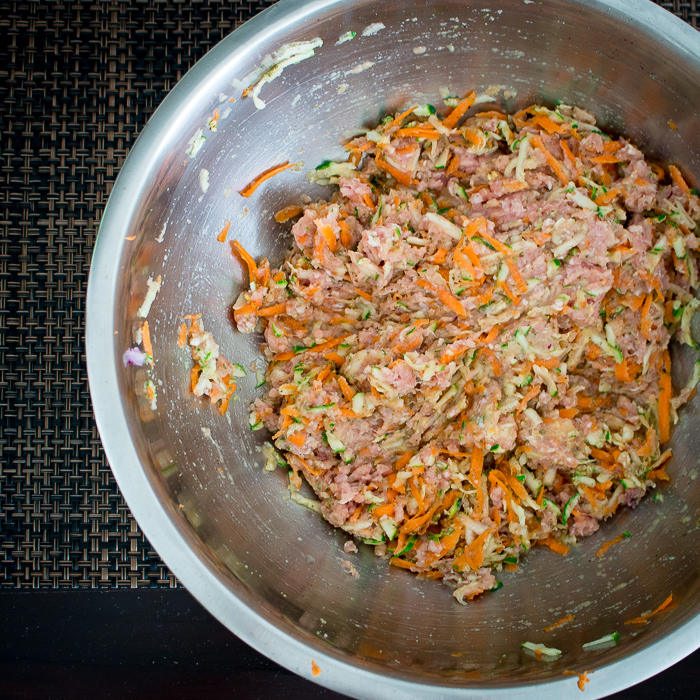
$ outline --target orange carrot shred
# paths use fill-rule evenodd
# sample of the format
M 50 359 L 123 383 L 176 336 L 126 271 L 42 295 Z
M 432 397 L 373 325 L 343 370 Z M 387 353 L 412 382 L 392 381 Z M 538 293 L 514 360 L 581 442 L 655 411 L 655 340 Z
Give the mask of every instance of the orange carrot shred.
M 398 458 L 394 464 L 394 470 L 398 471 L 402 470 L 408 463 L 410 461 L 414 454 L 412 451 L 406 451 Z
M 647 624 L 649 619 L 665 609 L 671 604 L 673 597 L 671 593 L 664 601 L 664 602 L 651 612 L 632 619 L 624 622 L 625 625 L 632 624 Z
M 563 671 L 563 675 L 569 675 L 578 677 L 577 683 L 578 687 L 581 691 L 585 691 L 585 684 L 590 682 L 590 679 L 588 678 L 588 674 L 593 674 L 593 671 L 584 671 L 583 673 L 579 673 L 568 670 Z
M 611 164 L 620 162 L 618 157 L 613 154 L 605 154 L 591 158 L 591 162 L 599 164 Z
M 453 568 L 459 571 L 463 571 L 467 566 L 475 572 L 482 566 L 485 554 L 484 547 L 493 530 L 487 529 L 474 539 L 470 545 L 466 546 L 461 554 L 453 560 Z
M 289 220 L 297 216 L 303 212 L 303 208 L 299 206 L 292 205 L 284 208 L 276 213 L 274 216 L 275 220 L 279 223 L 284 223 Z
M 184 323 L 179 326 L 178 345 L 179 347 L 184 348 L 187 342 L 187 327 Z
M 410 175 L 396 168 L 378 156 L 375 157 L 375 164 L 380 168 L 391 174 L 396 180 L 402 184 L 407 185 L 411 185 L 411 179 Z
M 570 179 L 571 178 L 567 177 L 560 163 L 549 151 L 545 146 L 540 136 L 538 135 L 534 135 L 531 140 L 533 145 L 540 150 L 543 154 L 547 163 L 552 169 L 563 184 L 567 185 Z
M 553 551 L 558 554 L 565 557 L 568 553 L 570 548 L 567 546 L 550 537 L 543 540 L 539 540 L 540 543 L 547 546 Z
M 674 182 L 686 195 L 690 195 L 691 193 L 690 189 L 682 175 L 679 169 L 674 165 L 669 165 L 669 172 Z
M 506 260 L 511 275 L 514 281 L 519 292 L 524 293 L 528 291 L 528 287 L 523 277 L 522 276 L 518 267 L 514 260 L 511 257 Z
M 414 106 L 396 116 L 391 122 L 384 127 L 385 132 L 390 129 L 396 126 L 400 126 L 404 119 L 412 113 L 417 108 Z
M 230 221 L 226 220 L 223 228 L 219 235 L 217 237 L 217 241 L 221 242 L 225 242 L 226 238 L 227 235 L 231 225 Z
M 286 313 L 286 303 L 280 303 L 275 305 L 258 310 L 258 315 L 262 317 L 273 316 L 280 315 Z
M 363 298 L 368 301 L 372 301 L 372 295 L 368 293 L 361 290 L 356 287 L 354 287 L 355 292 L 360 296 Z
M 569 614 L 556 622 L 544 628 L 544 632 L 549 632 L 574 620 L 576 615 Z
M 304 435 L 299 433 L 295 433 L 288 436 L 287 440 L 298 447 L 302 447 L 304 444 L 306 439 Z
M 661 445 L 670 439 L 670 412 L 672 393 L 671 375 L 663 370 L 660 374 L 660 391 L 658 411 L 659 417 L 659 438 Z
M 471 91 L 466 97 L 462 99 L 447 117 L 442 122 L 444 126 L 451 129 L 455 127 L 458 122 L 462 117 L 474 103 L 476 96 L 474 91 Z
M 419 286 L 429 290 L 439 298 L 441 302 L 456 314 L 461 317 L 466 317 L 467 313 L 460 301 L 445 287 L 436 285 L 421 277 L 418 282 Z
M 402 128 L 397 131 L 395 135 L 398 137 L 410 137 L 432 139 L 437 140 L 441 134 L 435 128 L 425 125 L 419 125 L 414 127 Z
M 312 675 L 315 677 L 319 676 L 322 672 L 321 668 L 317 665 L 314 659 L 311 660 Z
M 150 332 L 148 321 L 144 320 L 142 328 L 142 340 L 144 348 L 144 353 L 151 357 L 150 362 L 152 365 L 154 355 L 151 341 Z
M 652 301 L 652 294 L 648 294 L 646 298 L 642 307 L 641 318 L 641 330 L 642 334 L 646 339 L 650 338 L 651 330 L 651 321 L 649 317 L 649 312 L 651 307 Z
M 629 537 L 629 534 L 623 533 L 614 538 L 604 543 L 599 549 L 596 554 L 597 558 L 602 558 L 605 554 L 609 548 L 620 542 L 625 538 Z
M 297 164 L 287 161 L 279 165 L 274 166 L 263 172 L 246 186 L 240 193 L 244 197 L 248 198 L 254 193 L 263 182 L 288 169 L 293 167 Z
M 254 259 L 238 241 L 231 241 L 231 245 L 233 250 L 238 252 L 240 256 L 247 265 L 251 282 L 256 280 L 257 265 Z

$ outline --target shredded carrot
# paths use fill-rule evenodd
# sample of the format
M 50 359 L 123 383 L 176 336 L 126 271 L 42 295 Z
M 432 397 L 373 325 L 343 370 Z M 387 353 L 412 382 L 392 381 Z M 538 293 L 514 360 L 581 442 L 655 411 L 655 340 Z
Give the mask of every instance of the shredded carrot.
M 324 357 L 338 366 L 342 366 L 345 362 L 345 358 L 337 353 L 332 351 L 324 354 Z
M 653 616 L 657 614 L 667 608 L 671 604 L 673 597 L 671 593 L 661 605 L 651 612 L 632 619 L 624 622 L 625 625 L 632 624 L 647 624 L 648 620 Z
M 657 276 L 653 275 L 642 269 L 638 269 L 637 273 L 641 279 L 642 279 L 651 287 L 656 291 L 660 299 L 663 300 L 664 296 L 660 281 Z
M 372 301 L 372 296 L 368 293 L 361 290 L 356 287 L 354 287 L 355 292 L 360 296 L 366 300 L 368 301 Z
M 230 391 L 229 395 L 224 396 L 220 403 L 218 408 L 220 415 L 225 415 L 230 399 L 230 394 L 232 394 L 236 387 L 235 388 L 235 384 Z
M 442 507 L 445 508 L 450 506 L 444 505 L 449 502 L 448 499 L 456 499 L 459 495 L 453 491 L 446 495 L 442 502 L 435 503 L 427 512 L 422 515 L 417 515 L 412 518 L 403 525 L 400 530 L 401 534 L 405 536 L 423 528 L 428 526 L 432 520 L 436 512 Z
M 556 622 L 544 628 L 544 632 L 549 632 L 556 628 L 557 628 L 570 622 L 575 619 L 575 615 L 569 614 Z
M 254 259 L 238 241 L 231 241 L 232 250 L 236 251 L 246 264 L 249 272 L 250 281 L 255 281 L 256 279 L 258 267 Z
M 414 452 L 410 451 L 406 451 L 398 458 L 394 464 L 394 470 L 398 471 L 402 470 L 408 463 L 414 455 Z
M 647 475 L 648 479 L 656 481 L 671 481 L 670 477 L 666 471 L 666 464 L 661 465 Z M 672 455 L 672 451 L 669 449 L 666 459 L 670 458 Z
M 566 175 L 560 163 L 549 151 L 545 146 L 540 136 L 535 134 L 531 139 L 532 144 L 542 152 L 548 164 L 562 183 L 566 185 L 571 180 Z
M 518 296 L 514 294 L 505 280 L 503 280 L 498 282 L 498 286 L 503 290 L 507 297 L 514 305 L 517 305 L 521 302 Z
M 200 372 L 200 368 L 199 364 L 195 364 L 191 371 L 191 391 L 194 392 L 198 382 Z
M 430 259 L 430 261 L 436 264 L 442 264 L 445 260 L 447 256 L 448 252 L 445 248 L 439 248 L 435 253 Z
M 593 508 L 597 507 L 595 492 L 588 486 L 582 484 L 578 486 L 583 490 L 586 497 Z
M 248 304 L 237 309 L 234 309 L 234 316 L 236 319 L 240 316 L 251 313 L 257 313 L 257 306 L 252 304 Z
M 476 446 L 472 450 L 470 465 L 469 479 L 474 487 L 477 491 L 477 518 L 483 511 L 484 495 L 481 483 L 483 468 L 483 462 L 484 458 L 483 451 L 480 447 Z
M 501 331 L 501 327 L 497 325 L 493 327 L 485 337 L 479 341 L 481 344 L 488 345 L 495 341 Z
M 574 417 L 581 411 L 577 408 L 563 408 L 559 410 L 559 417 L 562 418 L 569 419 Z
M 401 124 L 406 117 L 413 113 L 417 106 L 414 106 L 396 116 L 391 122 L 384 127 L 384 132 L 385 132 L 392 128 Z
M 690 189 L 682 175 L 679 169 L 674 165 L 669 165 L 669 172 L 674 182 L 688 197 L 691 193 Z
M 318 232 L 319 232 L 327 244 L 332 253 L 337 250 L 337 241 L 335 233 L 332 228 L 329 224 L 321 223 L 316 223 Z
M 303 212 L 303 208 L 295 205 L 291 205 L 280 210 L 274 215 L 275 220 L 279 223 L 284 223 L 293 218 L 297 216 Z
M 579 677 L 577 683 L 578 687 L 581 691 L 585 691 L 585 684 L 591 682 L 587 675 L 594 673 L 591 671 L 585 671 L 582 673 L 577 673 L 573 671 L 565 670 L 562 675 L 570 675 Z
M 480 349 L 481 353 L 485 355 L 488 361 L 491 366 L 493 373 L 495 377 L 499 377 L 503 372 L 503 368 L 499 360 L 491 349 L 485 346 Z
M 147 320 L 144 320 L 142 327 L 142 341 L 144 348 L 145 354 L 149 355 L 152 363 L 154 355 L 151 341 L 149 324 Z
M 350 232 L 350 228 L 347 222 L 343 220 L 339 220 L 338 224 L 340 228 L 340 235 L 341 243 L 346 249 L 349 248 L 352 242 L 352 237 Z
M 565 129 L 564 125 L 560 125 L 556 123 L 547 116 L 542 114 L 539 114 L 534 117 L 533 122 L 542 128 L 549 133 L 562 133 Z
M 507 475 L 507 482 L 509 487 L 515 496 L 516 496 L 523 502 L 529 499 L 529 495 L 523 485 L 514 476 Z
M 448 347 L 443 353 L 440 358 L 440 362 L 443 364 L 447 364 L 457 359 L 465 353 L 469 348 L 465 347 L 459 348 L 453 348 L 452 346 L 448 346 Z
M 288 436 L 287 440 L 293 444 L 299 447 L 303 447 L 306 439 L 304 435 L 300 433 L 294 433 Z
M 526 408 L 529 401 L 536 397 L 540 393 L 540 389 L 539 385 L 533 385 L 521 400 L 516 410 L 516 413 L 520 413 Z
M 602 154 L 604 155 L 597 156 L 590 159 L 592 163 L 601 164 L 611 164 L 620 162 L 619 158 L 613 154 Z
M 467 313 L 460 301 L 445 287 L 436 285 L 421 277 L 418 282 L 419 286 L 429 290 L 438 297 L 443 304 L 444 304 L 460 317 L 466 317 Z
M 331 371 L 331 367 L 332 366 L 328 365 L 316 376 L 315 380 L 322 382 L 325 379 L 330 375 Z
M 179 326 L 178 345 L 179 347 L 184 348 L 187 343 L 187 327 L 184 323 Z
M 546 545 L 548 547 L 553 551 L 558 554 L 565 557 L 568 553 L 570 548 L 567 546 L 550 537 L 543 540 L 539 540 L 540 544 Z
M 476 96 L 474 91 L 471 91 L 466 97 L 462 99 L 446 118 L 442 122 L 445 127 L 451 129 L 455 127 L 458 122 L 462 117 L 474 103 Z
M 391 174 L 396 180 L 402 184 L 407 185 L 411 185 L 411 179 L 410 175 L 396 168 L 384 160 L 378 155 L 375 158 L 375 164 L 380 168 Z
M 322 673 L 322 671 L 318 665 L 316 663 L 314 659 L 311 660 L 312 676 L 316 677 Z
M 590 448 L 591 456 L 601 461 L 605 462 L 609 462 L 614 461 L 612 455 L 607 452 L 591 446 Z
M 496 251 L 500 252 L 506 255 L 512 255 L 513 251 L 501 242 L 494 238 L 489 233 L 484 230 L 480 231 L 480 236 L 486 241 L 491 244 Z
M 519 292 L 524 293 L 528 291 L 528 287 L 524 279 L 521 274 L 519 269 L 516 263 L 512 258 L 508 258 L 506 261 L 511 275 L 514 281 Z
M 286 303 L 280 303 L 269 307 L 263 308 L 258 310 L 258 315 L 262 317 L 277 316 L 286 313 Z
M 620 193 L 620 191 L 616 189 L 610 189 L 607 193 L 602 193 L 595 197 L 594 203 L 599 206 L 604 206 L 610 204 Z
M 485 143 L 485 137 L 482 132 L 471 129 L 465 126 L 462 131 L 465 138 L 471 142 L 478 149 L 482 148 Z
M 475 572 L 482 566 L 485 554 L 484 549 L 485 545 L 494 530 L 487 529 L 474 539 L 472 543 L 464 548 L 463 552 L 459 556 L 454 559 L 453 568 L 459 571 L 463 571 L 467 566 Z
M 396 137 L 410 137 L 430 139 L 437 140 L 441 134 L 433 127 L 426 125 L 419 125 L 417 126 L 399 129 L 396 133 Z
M 622 382 L 629 382 L 634 381 L 641 369 L 641 365 L 634 362 L 629 358 L 627 358 L 621 363 L 616 363 L 615 368 L 615 375 L 618 380 Z
M 393 504 L 389 503 L 374 508 L 371 513 L 373 518 L 378 521 L 382 516 L 390 516 L 394 514 L 395 509 Z
M 240 193 L 242 196 L 247 198 L 251 196 L 263 182 L 288 169 L 293 167 L 297 164 L 288 162 L 290 161 L 285 161 L 284 163 L 270 168 L 262 173 L 247 185 Z
M 405 560 L 398 557 L 392 557 L 390 560 L 390 564 L 396 566 L 400 568 L 409 569 L 417 568 L 415 564 L 411 562 Z
M 560 145 L 564 153 L 567 157 L 573 169 L 579 177 L 581 173 L 580 173 L 575 157 L 568 144 L 564 139 L 560 139 Z
M 651 334 L 651 327 L 652 323 L 649 317 L 649 312 L 651 307 L 653 294 L 648 294 L 642 307 L 641 324 L 641 331 L 643 336 L 648 339 Z
M 534 109 L 538 106 L 534 104 L 518 112 L 514 115 L 512 117 L 515 122 L 522 121 L 524 117 L 531 113 L 534 114 Z
M 599 549 L 596 554 L 598 558 L 602 558 L 605 554 L 609 548 L 618 543 L 630 536 L 626 533 L 622 533 L 614 538 L 604 543 Z
M 661 445 L 670 439 L 670 413 L 672 393 L 672 383 L 670 373 L 663 371 L 660 374 L 660 391 L 658 411 L 659 417 L 659 438 Z
M 418 513 L 424 512 L 425 508 L 425 504 L 419 489 L 418 485 L 414 482 L 417 480 L 413 477 L 408 478 L 408 483 L 413 497 L 416 501 L 418 505 Z
M 227 235 L 231 225 L 230 221 L 226 220 L 223 228 L 219 235 L 217 237 L 217 241 L 224 243 Z

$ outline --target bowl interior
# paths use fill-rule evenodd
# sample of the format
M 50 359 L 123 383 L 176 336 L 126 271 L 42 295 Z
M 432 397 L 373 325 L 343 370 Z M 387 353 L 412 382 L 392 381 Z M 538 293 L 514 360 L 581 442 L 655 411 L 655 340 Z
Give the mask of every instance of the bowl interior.
M 698 403 L 695 399 L 683 412 L 672 441 L 671 484 L 660 489 L 664 501 L 647 497 L 635 511 L 625 510 L 564 558 L 549 551 L 535 551 L 523 559 L 519 572 L 500 574 L 504 588 L 461 607 L 446 587 L 392 568 L 365 546 L 351 558 L 361 577 L 354 579 L 340 565 L 347 537 L 289 499 L 284 472 L 264 472 L 260 446 L 269 436 L 248 429 L 248 404 L 258 393 L 254 368 L 238 383 L 237 399 L 224 417 L 189 391 L 190 358 L 176 343 L 183 314 L 199 313 L 230 361 L 263 370 L 261 336 L 236 333 L 230 308 L 246 281 L 246 272 L 216 235 L 231 220 L 230 234 L 254 254 L 279 264 L 291 239 L 288 224 L 276 224 L 273 213 L 308 196 L 316 200 L 327 192 L 307 183 L 303 173 L 327 158 L 341 157 L 345 131 L 372 123 L 410 101 L 429 102 L 444 110 L 440 89 L 456 94 L 498 86 L 498 102 L 511 112 L 534 102 L 575 104 L 596 113 L 603 128 L 628 136 L 653 158 L 680 164 L 687 174 L 699 173 L 700 62 L 683 47 L 694 40 L 674 18 L 648 3 L 628 3 L 629 15 L 610 3 L 502 1 L 492 4 L 443 0 L 414 4 L 398 0 L 302 3 L 285 0 L 222 43 L 175 90 L 155 116 L 116 185 L 126 190 L 108 205 L 95 259 L 112 274 L 103 299 L 94 298 L 100 281 L 91 280 L 91 323 L 103 336 L 88 346 L 92 387 L 101 430 L 115 474 L 137 518 L 177 575 L 232 629 L 284 662 L 284 644 L 310 649 L 307 656 L 289 656 L 288 666 L 309 676 L 312 653 L 392 678 L 438 686 L 495 689 L 559 679 L 557 694 L 570 692 L 575 680 L 561 681 L 563 670 L 592 671 L 633 656 L 693 618 L 699 610 L 700 510 Z M 162 275 L 162 287 L 148 317 L 154 348 L 158 409 L 152 412 L 144 393 L 145 369 L 123 368 L 120 357 L 131 344 L 148 278 Z M 256 66 L 284 43 L 322 38 L 316 53 L 262 88 L 263 110 L 241 94 Z M 626 664 L 613 675 L 593 675 L 588 694 L 596 696 L 637 681 L 653 671 Z M 238 191 L 262 171 L 284 161 L 302 162 L 301 171 L 289 170 L 266 183 L 247 200 Z M 343 686 L 322 675 L 318 679 L 359 697 L 390 697 L 385 687 L 363 678 Z M 672 591 L 675 607 L 643 627 L 623 622 L 657 606 Z M 520 648 L 523 641 L 542 642 L 565 652 L 557 661 L 539 661 Z M 605 651 L 583 652 L 582 644 L 618 630 L 620 644 Z M 167 554 L 166 530 L 173 527 L 190 551 L 189 559 Z M 258 615 L 258 626 L 237 626 L 237 599 Z M 625 529 L 633 535 L 598 560 L 595 550 Z M 678 352 L 677 381 L 688 375 L 694 357 Z M 206 140 L 194 157 L 185 154 L 200 127 Z M 571 613 L 574 623 L 545 634 L 542 628 Z M 199 586 L 203 578 L 216 580 L 216 592 Z M 338 37 L 353 29 L 356 38 L 337 45 Z M 206 126 L 219 109 L 218 130 Z M 120 421 L 129 431 L 117 436 Z

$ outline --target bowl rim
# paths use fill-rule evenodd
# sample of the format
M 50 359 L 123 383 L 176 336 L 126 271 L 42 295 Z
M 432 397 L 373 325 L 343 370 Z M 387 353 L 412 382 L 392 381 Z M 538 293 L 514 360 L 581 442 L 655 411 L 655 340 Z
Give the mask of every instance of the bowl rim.
M 299 26 L 318 12 L 337 5 L 347 11 L 350 4 L 364 0 L 282 0 L 244 23 L 220 42 L 192 67 L 161 103 L 134 144 L 117 177 L 98 229 L 89 278 L 86 305 L 86 350 L 88 377 L 93 408 L 102 444 L 122 495 L 150 543 L 189 592 L 216 618 L 250 646 L 296 674 L 335 691 L 361 698 L 401 700 L 418 697 L 433 700 L 492 698 L 510 698 L 515 687 L 520 698 L 536 700 L 546 686 L 548 698 L 570 697 L 571 678 L 550 679 L 526 684 L 504 684 L 497 688 L 444 686 L 434 682 L 414 682 L 357 667 L 332 650 L 324 650 L 320 642 L 315 648 L 253 610 L 225 584 L 223 575 L 210 563 L 196 556 L 176 521 L 166 512 L 137 455 L 125 415 L 113 407 L 121 403 L 113 333 L 115 318 L 114 303 L 127 227 L 138 205 L 140 194 L 149 179 L 151 165 L 157 161 L 166 138 L 162 135 L 177 128 L 187 115 L 187 106 L 199 102 L 192 94 L 208 95 L 224 74 L 231 75 L 231 66 L 290 25 Z M 670 633 L 629 656 L 598 669 L 587 688 L 589 698 L 599 698 L 637 684 L 674 664 L 700 647 L 700 615 L 694 616 Z M 585 10 L 622 16 L 696 61 L 700 53 L 700 34 L 679 18 L 648 0 L 564 0 Z M 312 657 L 323 671 L 317 678 L 312 675 Z M 111 300 L 106 309 L 104 299 Z

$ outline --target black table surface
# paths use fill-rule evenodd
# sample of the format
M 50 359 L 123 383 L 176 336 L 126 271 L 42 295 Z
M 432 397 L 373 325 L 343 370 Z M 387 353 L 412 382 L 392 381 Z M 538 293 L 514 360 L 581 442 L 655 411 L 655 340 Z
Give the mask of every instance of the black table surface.
M 90 256 L 99 220 L 116 175 L 138 133 L 170 89 L 201 56 L 236 27 L 276 0 L 0 0 L 0 698 L 241 698 L 331 699 L 344 697 L 294 675 L 252 650 L 217 622 L 184 590 L 147 542 L 120 495 L 107 464 L 91 413 L 83 356 L 83 310 Z M 700 697 L 700 651 L 670 669 L 613 697 L 686 699 Z M 655 0 L 697 28 L 700 17 L 700 0 Z
M 118 698 L 235 698 L 239 700 L 340 700 L 345 697 L 290 673 L 253 650 L 223 627 L 185 590 L 140 589 L 134 590 L 0 591 L 0 697 L 21 699 Z M 660 674 L 611 697 L 620 700 L 690 700 L 700 697 L 700 650 Z M 572 687 L 572 697 L 578 697 L 579 691 Z

